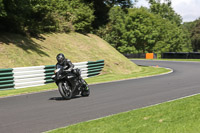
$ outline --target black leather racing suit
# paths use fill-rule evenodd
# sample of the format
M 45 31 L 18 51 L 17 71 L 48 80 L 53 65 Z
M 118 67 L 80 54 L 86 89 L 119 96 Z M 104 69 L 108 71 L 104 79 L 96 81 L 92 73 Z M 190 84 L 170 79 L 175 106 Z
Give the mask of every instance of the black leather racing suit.
M 74 66 L 70 60 L 66 59 L 65 59 L 62 64 L 58 63 L 57 62 L 56 67 L 57 69 L 59 65 L 63 67 L 64 69 L 65 70 L 72 71 L 74 67 Z
M 60 67 L 58 66 L 62 66 L 64 70 L 66 70 L 76 75 L 76 74 L 73 68 L 74 68 L 74 66 L 70 60 L 66 59 L 65 59 L 62 64 L 58 63 L 56 65 L 56 69 Z M 77 80 L 78 76 L 75 80 L 75 87 L 74 87 L 75 89 L 77 85 L 78 87 L 79 82 L 78 84 L 78 78 Z M 79 78 L 83 79 L 81 77 L 81 76 Z

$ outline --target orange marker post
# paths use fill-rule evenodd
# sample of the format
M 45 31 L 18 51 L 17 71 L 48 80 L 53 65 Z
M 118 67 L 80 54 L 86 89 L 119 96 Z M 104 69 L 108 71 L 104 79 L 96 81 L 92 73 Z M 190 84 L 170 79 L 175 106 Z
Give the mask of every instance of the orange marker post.
M 146 59 L 154 59 L 154 54 L 152 53 L 146 53 Z

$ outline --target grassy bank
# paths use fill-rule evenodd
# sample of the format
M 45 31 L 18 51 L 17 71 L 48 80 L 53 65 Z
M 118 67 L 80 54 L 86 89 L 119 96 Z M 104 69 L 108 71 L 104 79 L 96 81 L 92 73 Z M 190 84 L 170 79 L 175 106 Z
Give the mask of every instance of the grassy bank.
M 103 74 L 129 74 L 133 72 L 138 72 L 142 69 L 130 61 L 121 54 L 110 45 L 106 42 L 97 36 L 92 34 L 85 35 L 77 33 L 71 33 L 67 34 L 63 33 L 51 34 L 46 34 L 39 36 L 41 37 L 35 38 L 25 37 L 20 35 L 7 33 L 0 33 L 0 58 L 1 62 L 0 64 L 0 68 L 9 68 L 29 66 L 50 65 L 56 64 L 56 58 L 55 58 L 58 53 L 64 53 L 66 57 L 74 63 L 79 62 L 90 61 L 94 61 L 102 59 L 106 60 L 105 61 L 105 67 L 103 70 Z
M 162 103 L 162 104 L 145 108 L 135 110 L 123 113 L 118 114 L 100 119 L 87 122 L 83 122 L 78 124 L 69 126 L 65 128 L 61 128 L 56 130 L 51 131 L 48 133 L 83 133 L 87 132 L 88 133 L 121 133 L 199 133 L 200 129 L 200 117 L 199 119 L 200 111 L 200 94 L 195 96 L 186 98 L 178 100 L 171 102 Z

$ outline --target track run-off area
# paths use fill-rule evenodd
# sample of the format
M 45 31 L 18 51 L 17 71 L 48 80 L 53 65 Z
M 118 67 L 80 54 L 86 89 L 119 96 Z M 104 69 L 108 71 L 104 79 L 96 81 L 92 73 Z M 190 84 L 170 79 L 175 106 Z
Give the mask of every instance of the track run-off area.
M 164 61 L 136 60 L 131 60 L 135 63 L 139 65 L 164 67 L 173 69 L 173 73 L 165 75 L 136 79 L 124 80 L 122 81 L 90 85 L 91 91 L 91 95 L 88 97 L 77 97 L 70 100 L 63 100 L 57 90 L 38 93 L 16 96 L 4 98 L 0 98 L 0 133 L 38 133 L 73 124 L 80 122 L 99 118 L 118 113 L 149 106 L 189 96 L 200 93 L 200 62 L 186 62 Z

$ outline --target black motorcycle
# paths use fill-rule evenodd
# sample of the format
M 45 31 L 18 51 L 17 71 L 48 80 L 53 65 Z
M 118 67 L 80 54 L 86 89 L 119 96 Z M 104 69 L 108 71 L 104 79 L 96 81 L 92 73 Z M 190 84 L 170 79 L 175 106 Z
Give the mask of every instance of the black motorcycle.
M 86 97 L 90 95 L 90 89 L 86 81 L 81 77 L 81 73 L 80 69 L 73 69 L 73 71 L 72 72 L 64 69 L 63 67 L 58 65 L 56 70 L 54 71 L 55 75 L 52 76 L 53 81 L 54 80 L 58 87 L 58 89 L 61 95 L 64 99 L 68 100 L 72 98 L 72 96 L 80 95 L 84 97 Z

